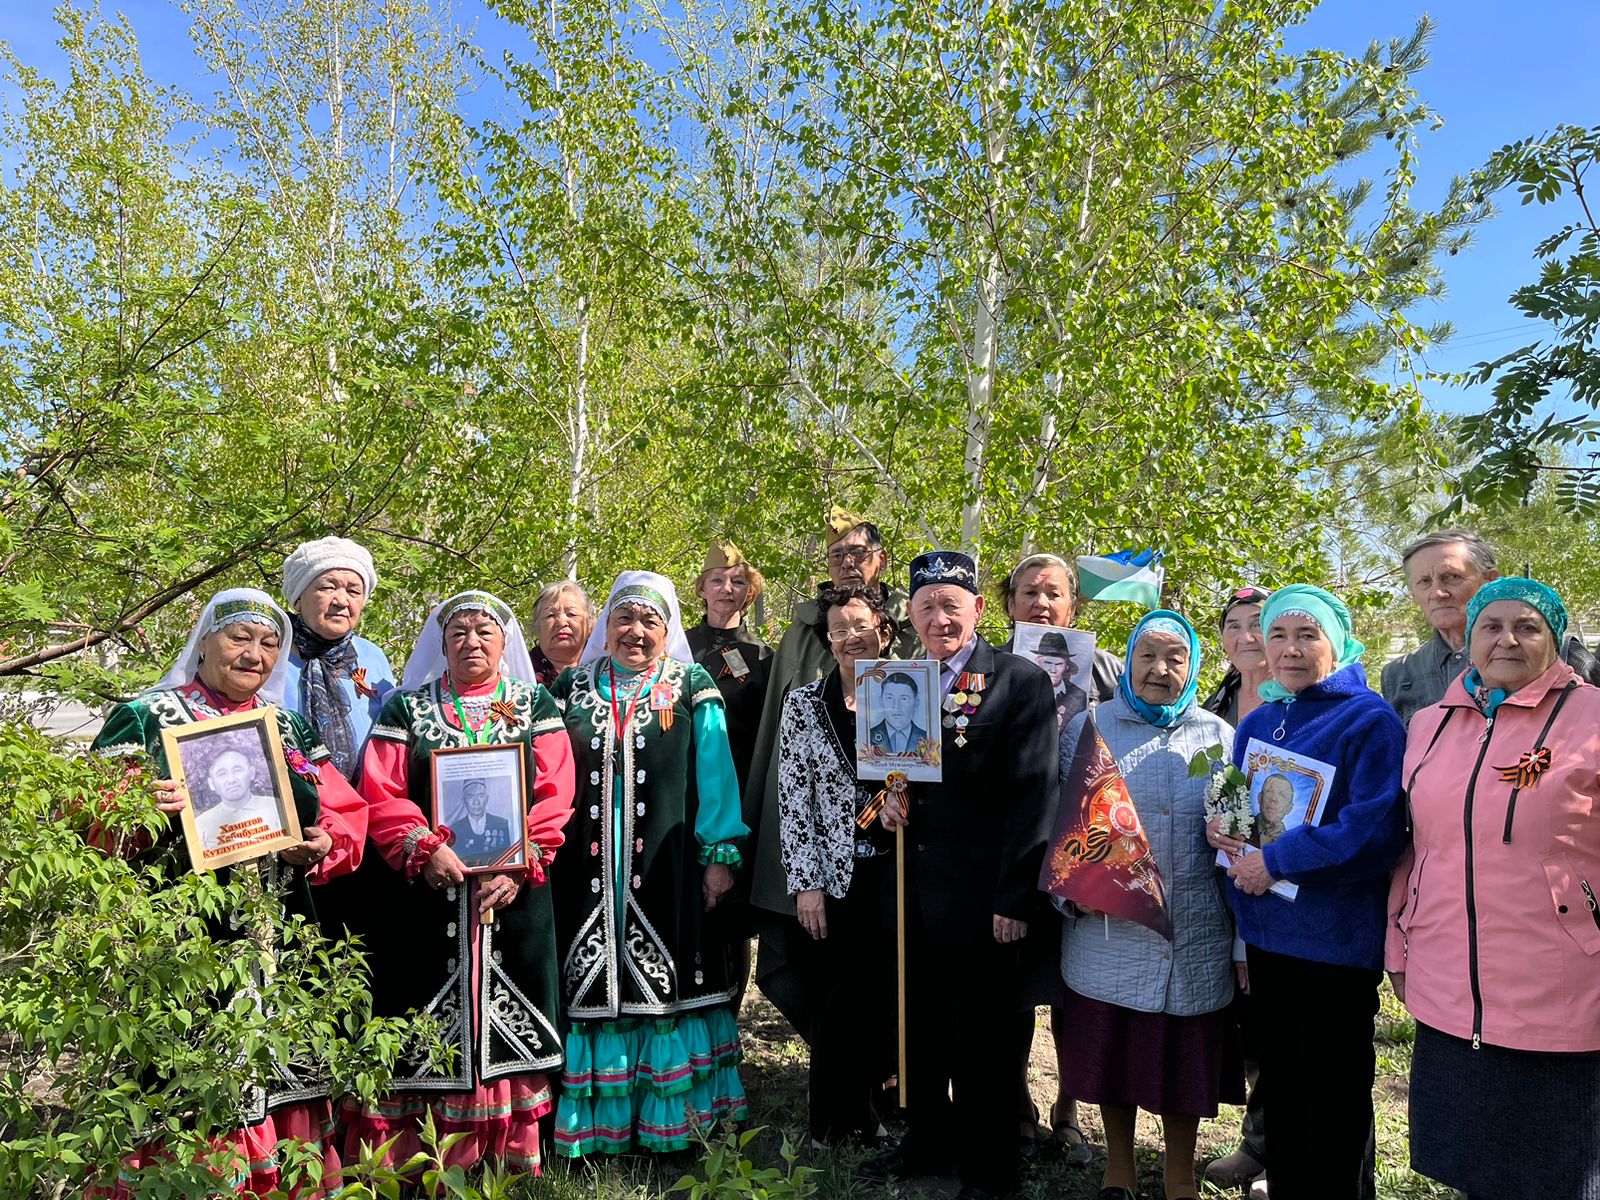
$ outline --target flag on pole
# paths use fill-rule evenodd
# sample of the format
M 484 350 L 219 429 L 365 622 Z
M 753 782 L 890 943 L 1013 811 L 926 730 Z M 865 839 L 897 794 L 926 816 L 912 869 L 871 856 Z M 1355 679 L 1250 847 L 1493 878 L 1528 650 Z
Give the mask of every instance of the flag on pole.
M 1165 569 L 1161 566 L 1162 552 L 1147 549 L 1142 551 L 1123 551 L 1102 555 L 1084 555 L 1078 557 L 1080 593 L 1085 599 L 1106 601 L 1117 600 L 1133 601 L 1148 609 L 1160 608 L 1161 592 L 1164 581 Z
M 1091 714 L 1083 726 L 1070 768 L 1061 779 L 1060 802 L 1040 880 L 1041 889 L 1086 908 L 1142 924 L 1171 941 L 1174 935 L 1164 884 L 1121 773 Z

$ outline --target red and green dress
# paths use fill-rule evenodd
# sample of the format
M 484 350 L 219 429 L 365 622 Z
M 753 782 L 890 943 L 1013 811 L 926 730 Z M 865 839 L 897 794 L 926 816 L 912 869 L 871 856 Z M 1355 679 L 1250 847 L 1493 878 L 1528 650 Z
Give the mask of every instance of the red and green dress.
M 275 855 L 216 871 L 224 882 L 234 871 L 259 871 L 269 893 L 281 896 L 285 912 L 315 921 L 313 886 L 356 869 L 366 837 L 366 805 L 330 762 L 328 751 L 301 716 L 280 708 L 275 715 L 290 770 L 292 792 L 301 828 L 316 824 L 332 838 L 332 851 L 313 868 L 291 866 Z M 325 1178 L 331 1182 L 340 1168 L 329 1082 L 292 1063 L 278 1063 L 276 1079 L 252 1089 L 239 1128 L 217 1139 L 217 1145 L 236 1148 L 235 1172 L 224 1184 L 229 1191 L 263 1194 L 280 1187 L 279 1142 L 290 1139 L 319 1151 Z M 164 728 L 186 725 L 260 707 L 257 697 L 241 704 L 230 702 L 197 680 L 182 687 L 148 692 L 113 709 L 93 744 L 94 753 L 122 760 L 161 779 L 172 777 L 160 734 Z M 189 872 L 189 859 L 179 815 L 170 813 L 166 827 L 157 838 L 111 844 L 97 833 L 95 840 L 106 852 L 155 861 L 170 879 Z M 125 1159 L 118 1184 L 95 1195 L 128 1197 L 141 1172 L 166 1152 L 158 1142 Z M 218 923 L 213 935 L 222 938 L 242 936 L 227 923 Z M 306 1200 L 322 1192 L 301 1191 Z
M 381 1101 L 365 1107 L 347 1099 L 345 1148 L 348 1155 L 396 1137 L 388 1159 L 401 1164 L 420 1148 L 419 1131 L 429 1109 L 439 1135 L 466 1133 L 446 1154 L 447 1164 L 467 1167 L 487 1158 L 528 1174 L 541 1170 L 538 1121 L 553 1108 L 549 1075 L 562 1064 L 554 916 L 546 875 L 573 807 L 572 754 L 559 711 L 544 687 L 504 677 L 457 689 L 447 676 L 416 689 L 389 694 L 362 756 L 361 790 L 369 805 L 371 842 L 392 870 L 374 876 L 367 919 L 375 1014 L 426 1013 L 440 1022 L 453 1061 L 442 1065 L 402 1062 Z M 421 879 L 422 867 L 449 835 L 430 826 L 430 767 L 433 750 L 503 744 L 525 743 L 530 863 L 516 897 L 485 926 L 477 911 L 483 876 L 469 876 L 465 886 L 433 890 Z
M 701 880 L 707 863 L 740 864 L 736 843 L 746 836 L 721 694 L 704 668 L 665 657 L 643 672 L 629 672 L 605 658 L 562 673 L 553 690 L 564 706 L 577 774 L 577 802 L 567 832 L 568 852 L 554 880 L 564 998 L 570 1026 L 555 1137 L 557 1152 L 569 1156 L 630 1150 L 670 1151 L 688 1147 L 692 1128 L 746 1115 L 747 1104 L 737 1070 L 741 1054 L 731 1001 L 734 994 L 730 931 L 723 906 L 705 912 Z

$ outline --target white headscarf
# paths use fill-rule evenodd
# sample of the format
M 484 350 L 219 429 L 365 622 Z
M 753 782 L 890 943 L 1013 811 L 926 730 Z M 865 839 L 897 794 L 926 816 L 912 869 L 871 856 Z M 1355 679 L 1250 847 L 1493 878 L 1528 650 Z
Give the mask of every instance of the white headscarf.
M 280 638 L 280 651 L 274 668 L 256 694 L 262 702 L 279 706 L 285 704 L 285 678 L 289 664 L 288 642 L 290 625 L 289 617 L 265 592 L 250 588 L 235 588 L 219 592 L 209 601 L 192 631 L 180 656 L 155 686 L 155 690 L 170 690 L 188 685 L 197 678 L 203 638 L 236 621 L 249 621 L 275 628 Z
M 655 610 L 667 624 L 665 655 L 683 662 L 693 662 L 693 655 L 684 633 L 679 602 L 673 583 L 661 574 L 645 571 L 627 571 L 618 575 L 579 662 L 587 664 L 606 656 L 606 630 L 609 616 L 619 603 L 643 605 Z
M 290 608 L 298 608 L 300 599 L 306 589 L 320 574 L 333 569 L 348 569 L 362 576 L 369 601 L 378 583 L 371 554 L 363 547 L 352 540 L 334 536 L 300 544 L 285 560 L 283 567 L 283 596 Z
M 402 686 L 405 690 L 414 690 L 442 676 L 447 666 L 443 642 L 444 628 L 453 617 L 464 611 L 478 611 L 489 615 L 502 629 L 505 640 L 503 655 L 498 670 L 502 676 L 533 684 L 536 677 L 520 622 L 509 606 L 490 593 L 474 590 L 459 593 L 444 600 L 431 611 L 407 661 Z

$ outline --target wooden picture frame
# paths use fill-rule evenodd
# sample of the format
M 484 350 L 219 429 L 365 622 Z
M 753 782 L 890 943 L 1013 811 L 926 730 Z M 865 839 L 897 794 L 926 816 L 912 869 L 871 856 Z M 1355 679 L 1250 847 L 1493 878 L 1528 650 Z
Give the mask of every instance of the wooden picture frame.
M 303 839 L 275 707 L 266 706 L 231 715 L 162 729 L 162 740 L 171 776 L 189 800 L 180 815 L 192 869 L 197 875 L 302 844 Z
M 521 742 L 437 749 L 431 755 L 431 823 L 435 829 L 446 825 L 454 836 L 451 846 L 469 875 L 525 871 L 528 865 L 527 820 L 529 801 L 526 789 L 526 745 Z M 474 828 L 472 808 L 479 806 L 480 827 Z

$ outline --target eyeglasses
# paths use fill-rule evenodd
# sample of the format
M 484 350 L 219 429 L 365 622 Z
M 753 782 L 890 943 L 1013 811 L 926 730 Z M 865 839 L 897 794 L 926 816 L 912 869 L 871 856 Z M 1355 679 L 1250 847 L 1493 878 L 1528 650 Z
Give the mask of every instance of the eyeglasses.
M 831 643 L 837 644 L 856 637 L 865 638 L 877 632 L 877 627 L 868 625 L 859 625 L 841 629 L 828 631 L 826 636 Z
M 853 564 L 860 564 L 873 554 L 877 552 L 875 548 L 859 546 L 835 547 L 827 552 L 826 559 L 829 564 L 840 565 L 847 561 Z

